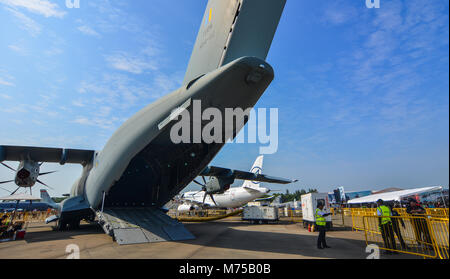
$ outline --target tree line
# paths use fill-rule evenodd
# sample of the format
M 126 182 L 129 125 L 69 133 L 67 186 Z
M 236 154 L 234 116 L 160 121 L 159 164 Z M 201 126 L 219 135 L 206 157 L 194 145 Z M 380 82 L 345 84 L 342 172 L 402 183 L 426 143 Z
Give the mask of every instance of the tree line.
M 283 203 L 290 202 L 295 200 L 297 201 L 301 201 L 301 196 L 305 194 L 312 193 L 316 193 L 319 191 L 316 189 L 310 188 L 307 190 L 303 189 L 299 190 L 297 190 L 293 193 L 290 193 L 288 189 L 287 189 L 285 194 L 279 193 L 274 195 L 275 199 L 276 197 L 280 197 L 281 198 L 280 202 Z

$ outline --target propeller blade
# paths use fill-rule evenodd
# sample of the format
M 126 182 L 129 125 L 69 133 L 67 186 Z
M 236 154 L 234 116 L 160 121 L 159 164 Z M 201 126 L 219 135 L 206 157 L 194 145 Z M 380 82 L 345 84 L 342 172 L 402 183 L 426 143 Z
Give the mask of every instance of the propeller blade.
M 202 202 L 204 205 L 206 197 L 207 196 L 206 191 L 203 198 L 203 202 Z
M 15 172 L 17 170 L 15 170 L 11 167 L 5 164 L 6 163 L 1 163 L 2 165 Z
M 204 176 L 202 176 L 202 177 L 204 184 L 205 186 L 206 184 L 206 180 Z
M 199 181 L 193 180 L 193 182 L 203 187 L 205 187 L 205 185 L 198 182 Z
M 203 191 L 203 190 L 204 189 L 200 190 L 194 194 L 194 196 Z
M 18 187 L 16 190 L 11 193 L 11 195 L 13 195 L 22 187 Z
M 210 196 L 214 204 L 217 206 L 217 203 L 216 203 L 212 194 L 210 194 Z
M 4 184 L 7 183 L 12 182 L 15 180 L 11 180 L 7 181 L 4 181 L 0 182 L 0 184 Z
M 53 173 L 58 172 L 56 171 L 51 171 L 49 172 L 39 173 L 39 176 L 41 176 Z
M 11 193 L 11 191 L 2 187 L 0 187 L 0 189 L 1 189 L 10 193 Z
M 49 186 L 38 179 L 36 181 L 41 184 L 53 190 L 55 190 Z

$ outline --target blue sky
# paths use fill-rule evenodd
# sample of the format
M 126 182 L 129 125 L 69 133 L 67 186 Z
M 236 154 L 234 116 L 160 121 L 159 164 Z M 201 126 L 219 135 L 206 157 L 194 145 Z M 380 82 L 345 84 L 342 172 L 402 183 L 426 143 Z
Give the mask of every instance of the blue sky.
M 449 5 L 447 0 L 381 0 L 381 9 L 366 9 L 365 0 L 288 1 L 267 60 L 275 69 L 275 79 L 256 107 L 279 108 L 279 138 L 278 153 L 265 156 L 264 173 L 301 179 L 296 185 L 284 186 L 269 185 L 273 188 L 291 190 L 314 187 L 322 191 L 330 191 L 338 186 L 344 186 L 346 190 L 382 189 L 388 187 L 412 188 L 433 185 L 449 185 Z M 206 0 L 186 1 L 177 0 L 159 1 L 80 0 L 80 9 L 67 9 L 64 0 L 0 0 L 0 144 L 48 146 L 93 149 L 101 149 L 111 135 L 124 121 L 146 105 L 177 88 L 181 83 L 206 5 Z M 228 144 L 213 161 L 214 165 L 246 170 L 250 168 L 259 151 L 258 144 Z M 49 194 L 56 195 L 67 193 L 82 169 L 78 166 L 44 164 L 42 170 L 60 170 L 41 179 L 56 189 Z M 0 177 L 5 180 L 14 176 L 10 170 L 1 167 Z M 5 185 L 9 189 L 14 189 L 14 185 Z

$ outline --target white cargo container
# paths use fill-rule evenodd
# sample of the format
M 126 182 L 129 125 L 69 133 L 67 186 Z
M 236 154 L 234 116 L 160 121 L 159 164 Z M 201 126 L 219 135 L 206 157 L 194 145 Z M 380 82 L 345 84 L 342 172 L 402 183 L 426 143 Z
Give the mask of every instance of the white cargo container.
M 278 212 L 278 208 L 271 206 L 246 206 L 243 211 L 242 220 L 251 221 L 249 222 L 262 224 L 263 223 L 267 223 L 270 221 L 278 221 L 279 219 Z
M 305 228 L 310 224 L 312 225 L 315 224 L 315 213 L 317 206 L 318 202 L 323 202 L 324 206 L 323 210 L 328 213 L 330 213 L 330 205 L 327 193 L 310 193 L 301 196 L 302 213 L 303 219 L 303 224 Z M 331 214 L 330 216 L 325 217 L 327 222 L 327 228 L 332 228 Z

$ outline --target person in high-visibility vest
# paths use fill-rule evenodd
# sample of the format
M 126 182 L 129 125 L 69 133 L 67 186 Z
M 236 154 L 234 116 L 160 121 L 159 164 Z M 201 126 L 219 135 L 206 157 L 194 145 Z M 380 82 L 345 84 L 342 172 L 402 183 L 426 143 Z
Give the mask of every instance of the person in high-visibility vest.
M 385 205 L 382 199 L 377 200 L 377 214 L 380 218 L 379 219 L 379 226 L 385 246 L 385 248 L 390 249 L 386 251 L 387 254 L 398 253 L 395 251 L 390 251 L 392 250 L 396 250 L 396 245 L 391 217 L 392 215 L 391 211 L 389 207 Z
M 323 209 L 324 206 L 322 202 L 319 202 L 317 206 L 315 214 L 316 226 L 319 232 L 317 244 L 317 249 L 332 248 L 326 244 L 326 237 L 325 239 L 326 233 L 326 221 L 325 217 L 331 214 L 332 213 L 326 213 Z

